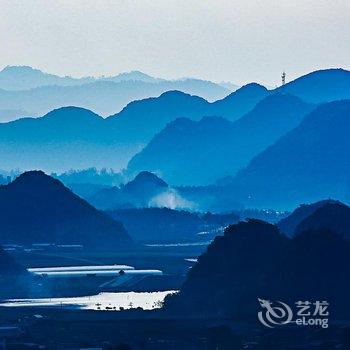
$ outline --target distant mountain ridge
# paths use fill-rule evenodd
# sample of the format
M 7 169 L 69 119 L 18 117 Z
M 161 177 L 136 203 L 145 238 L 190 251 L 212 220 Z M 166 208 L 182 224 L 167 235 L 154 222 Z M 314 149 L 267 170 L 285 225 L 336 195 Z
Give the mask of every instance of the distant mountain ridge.
M 109 81 L 113 82 L 132 81 L 136 81 L 152 83 L 166 81 L 166 79 L 156 78 L 142 72 L 138 71 L 123 72 L 113 76 L 105 76 L 95 77 L 89 76 L 80 78 L 76 78 L 69 76 L 60 76 L 53 74 L 46 73 L 38 69 L 33 68 L 29 66 L 7 66 L 0 71 L 0 89 L 9 90 L 28 90 L 44 86 L 56 85 L 57 86 L 70 86 L 81 85 L 98 81 Z M 185 78 L 178 80 L 187 80 Z
M 94 77 L 78 78 L 73 78 L 67 76 L 63 77 L 52 74 L 45 73 L 38 69 L 35 69 L 29 66 L 7 66 L 0 71 L 0 89 L 9 90 L 27 90 L 43 86 L 52 85 L 64 86 L 68 86 L 79 85 L 95 81 Z
M 143 150 L 132 158 L 128 165 L 128 172 L 137 173 L 143 170 L 152 171 L 159 174 L 169 183 L 173 185 L 207 185 L 214 182 L 220 178 L 235 174 L 238 170 L 247 165 L 251 158 L 275 142 L 280 137 L 298 125 L 306 114 L 311 111 L 314 106 L 303 102 L 299 99 L 293 96 L 285 94 L 273 94 L 260 101 L 251 111 L 233 123 L 221 117 L 205 117 L 198 121 L 181 118 L 169 123 L 161 132 L 157 134 Z
M 0 157 L 3 169 L 7 170 L 20 168 L 24 170 L 41 169 L 50 172 L 64 171 L 71 169 L 81 169 L 93 167 L 102 168 L 110 168 L 112 164 L 119 170 L 138 149 L 139 144 L 124 145 L 118 140 L 115 129 L 109 127 L 103 118 L 88 110 L 74 107 L 66 107 L 52 111 L 41 118 L 26 118 L 7 123 L 0 123 L 0 146 L 2 150 Z
M 241 127 L 234 138 L 238 140 L 235 147 L 240 147 L 240 155 L 228 159 L 229 166 L 224 163 L 225 169 L 217 175 L 233 176 L 237 169 L 245 165 L 255 153 L 261 151 L 294 125 L 283 124 L 291 113 L 298 110 L 297 103 L 288 110 L 281 108 L 279 103 L 267 103 L 274 95 L 291 96 L 287 89 L 294 89 L 303 102 L 304 91 L 306 100 L 310 99 L 310 90 L 315 95 L 311 100 L 316 101 L 342 97 L 348 93 L 344 85 L 348 78 L 348 72 L 341 70 L 326 70 L 312 73 L 287 84 L 282 88 L 270 91 L 257 84 L 249 84 L 239 89 L 223 99 L 210 103 L 202 98 L 177 91 L 170 91 L 163 93 L 157 98 L 150 98 L 129 103 L 121 112 L 104 119 L 86 110 L 72 107 L 53 110 L 44 118 L 32 119 L 28 118 L 7 124 L 0 124 L 0 145 L 3 151 L 0 158 L 4 170 L 20 168 L 24 170 L 40 168 L 49 172 L 63 172 L 71 169 L 102 168 L 112 168 L 118 172 L 125 167 L 130 159 L 150 142 L 155 135 L 162 132 L 166 125 L 179 118 L 188 118 L 197 122 L 204 117 L 222 117 L 234 122 L 246 115 L 255 112 L 257 115 L 254 123 L 246 116 L 240 122 Z M 220 135 L 212 135 L 208 127 L 207 137 L 202 152 L 197 155 L 206 157 L 202 153 L 210 149 L 209 140 L 216 138 L 219 144 L 224 144 L 224 137 L 220 140 Z M 95 83 L 68 87 L 88 89 L 96 83 L 108 88 L 116 83 L 106 81 L 100 81 Z M 46 103 L 47 99 L 44 95 L 34 100 L 30 96 L 32 89 L 24 92 L 30 101 L 35 101 L 35 104 Z M 3 101 L 7 102 L 12 92 L 8 91 L 0 91 L 0 105 L 3 92 Z M 112 101 L 113 97 L 107 93 L 102 95 L 105 101 Z M 94 101 L 96 95 L 92 89 L 88 101 Z M 194 123 L 188 123 L 189 133 L 195 129 Z M 259 124 L 259 115 L 265 115 L 264 123 Z M 20 98 L 15 105 L 17 109 L 24 99 Z M 66 87 L 50 86 L 49 89 L 61 89 Z M 199 183 L 205 184 L 212 180 L 215 174 L 211 178 Z M 240 142 L 245 134 L 248 143 Z M 133 81 L 123 81 L 122 84 L 133 84 Z M 136 172 L 144 170 L 141 163 Z M 253 136 L 249 137 L 251 127 Z M 189 153 L 194 152 L 189 146 Z M 279 112 L 283 118 L 278 118 Z M 171 151 L 177 151 L 175 146 Z M 153 168 L 147 170 L 158 171 Z M 297 202 L 304 201 L 299 198 Z M 69 92 L 66 97 L 71 97 Z M 261 108 L 259 114 L 257 108 Z M 260 128 L 262 132 L 256 132 Z M 194 140 L 199 137 L 195 135 Z
M 106 122 L 119 130 L 119 137 L 122 139 L 134 140 L 138 142 L 147 143 L 154 135 L 165 127 L 167 123 L 184 116 L 196 120 L 209 113 L 210 104 L 203 98 L 186 94 L 180 91 L 168 91 L 155 98 L 150 98 L 138 101 L 134 101 L 130 103 L 120 112 L 107 118 Z
M 309 73 L 296 79 L 277 89 L 279 91 L 283 91 L 298 97 L 309 103 L 323 103 L 337 100 L 350 99 L 350 71 L 342 69 L 325 69 Z
M 0 157 L 3 169 L 8 170 L 20 168 L 24 170 L 41 169 L 50 172 L 60 172 L 72 169 L 81 169 L 93 167 L 102 168 L 112 168 L 119 170 L 126 166 L 131 157 L 149 142 L 153 136 L 164 128 L 167 123 L 184 116 L 196 120 L 202 119 L 202 115 L 215 114 L 214 105 L 199 97 L 186 94 L 179 91 L 169 91 L 156 98 L 151 98 L 130 103 L 119 113 L 104 119 L 91 111 L 83 108 L 69 107 L 60 108 L 52 111 L 40 118 L 27 118 L 8 123 L 0 123 L 0 145 L 3 151 Z M 226 100 L 225 109 L 221 109 L 221 113 L 226 112 L 225 116 L 229 117 L 232 110 Z M 233 94 L 240 94 L 239 90 Z
M 266 87 L 256 83 L 251 83 L 246 85 L 245 85 L 238 89 L 233 93 L 220 100 L 213 102 L 212 109 L 215 113 L 215 115 L 224 117 L 233 121 L 238 119 L 242 116 L 248 112 L 259 102 L 269 95 L 269 92 Z
M 180 90 L 186 93 L 201 96 L 208 100 L 213 101 L 227 96 L 231 91 L 225 87 L 209 81 L 191 78 L 176 80 L 168 80 L 155 78 L 138 71 L 119 74 L 115 76 L 94 78 L 90 77 L 81 78 L 63 77 L 45 73 L 27 66 L 9 66 L 0 71 L 0 110 L 25 110 L 27 115 L 36 116 L 45 114 L 54 109 L 72 105 L 93 110 L 97 113 L 106 116 L 118 112 L 131 101 L 156 96 L 170 90 Z

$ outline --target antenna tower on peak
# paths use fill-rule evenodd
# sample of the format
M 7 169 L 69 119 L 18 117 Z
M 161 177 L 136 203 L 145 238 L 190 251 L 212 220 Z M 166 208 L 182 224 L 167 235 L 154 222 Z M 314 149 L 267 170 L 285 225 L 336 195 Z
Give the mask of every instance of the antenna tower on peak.
M 284 70 L 281 76 L 282 81 L 282 85 L 283 87 L 286 83 L 286 74 Z

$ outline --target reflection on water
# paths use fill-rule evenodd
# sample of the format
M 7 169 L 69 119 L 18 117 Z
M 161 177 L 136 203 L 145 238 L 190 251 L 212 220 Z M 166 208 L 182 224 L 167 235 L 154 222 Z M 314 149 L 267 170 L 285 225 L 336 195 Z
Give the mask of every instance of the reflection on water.
M 146 244 L 146 246 L 151 247 L 189 247 L 194 246 L 192 247 L 201 246 L 207 246 L 212 242 L 210 241 L 206 241 L 204 242 L 199 242 L 181 243 L 168 243 L 150 244 Z
M 142 292 L 138 293 L 134 292 L 116 293 L 99 293 L 99 295 L 79 297 L 62 298 L 30 299 L 8 300 L 0 305 L 7 307 L 43 307 L 66 308 L 97 310 L 114 310 L 138 308 L 139 307 L 145 310 L 149 310 L 161 307 L 165 297 L 169 294 L 175 293 L 178 291 L 164 291 L 160 292 Z

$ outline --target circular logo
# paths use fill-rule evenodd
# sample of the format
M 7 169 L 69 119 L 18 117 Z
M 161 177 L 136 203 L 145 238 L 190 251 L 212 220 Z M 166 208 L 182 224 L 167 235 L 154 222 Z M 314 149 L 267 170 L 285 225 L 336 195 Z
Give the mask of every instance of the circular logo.
M 293 317 L 293 313 L 290 307 L 286 304 L 280 301 L 272 302 L 268 300 L 258 299 L 261 306 L 264 310 L 258 313 L 258 318 L 261 323 L 265 326 L 271 328 L 277 325 L 281 325 L 285 324 L 290 323 Z

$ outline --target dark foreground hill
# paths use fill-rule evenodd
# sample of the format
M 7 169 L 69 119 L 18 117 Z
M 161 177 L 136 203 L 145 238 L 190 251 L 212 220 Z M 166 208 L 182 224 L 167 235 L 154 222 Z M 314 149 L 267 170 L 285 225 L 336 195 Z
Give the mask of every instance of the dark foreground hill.
M 0 217 L 1 225 L 0 240 L 3 244 L 8 243 L 26 245 L 34 243 L 79 244 L 97 249 L 106 247 L 114 249 L 131 244 L 131 240 L 122 225 L 99 211 L 73 193 L 61 183 L 39 171 L 32 171 L 23 174 L 11 183 L 0 187 Z
M 300 300 L 315 300 L 328 301 L 332 307 L 331 319 L 347 319 L 350 311 L 350 304 L 348 297 L 350 290 L 350 283 L 348 277 L 350 270 L 350 243 L 335 233 L 327 230 L 315 230 L 305 231 L 291 240 L 281 234 L 276 226 L 260 221 L 252 220 L 231 226 L 226 230 L 223 237 L 217 237 L 204 254 L 198 259 L 198 263 L 190 270 L 189 274 L 178 295 L 168 297 L 165 303 L 165 309 L 174 313 L 185 315 L 210 316 L 222 318 L 231 318 L 238 321 L 253 323 L 257 322 L 257 314 L 262 309 L 258 299 L 274 301 L 282 301 L 294 307 L 295 303 Z
M 315 211 L 299 223 L 295 229 L 295 235 L 301 234 L 302 232 L 307 231 L 311 229 L 327 229 L 338 234 L 348 240 L 350 240 L 350 208 L 346 205 L 340 202 L 332 202 L 328 201 L 322 206 L 318 207 Z
M 300 125 L 282 137 L 273 145 L 268 148 L 253 159 L 248 166 L 239 173 L 234 181 L 234 185 L 237 186 L 236 191 L 242 191 L 242 200 L 251 206 L 259 206 L 288 209 L 293 208 L 301 202 L 312 202 L 327 198 L 336 198 L 346 202 L 349 198 L 350 163 L 349 159 L 350 147 L 349 135 L 350 127 L 350 100 L 331 102 L 320 106 L 306 116 Z
M 308 204 L 303 204 L 294 210 L 291 214 L 279 221 L 277 225 L 282 233 L 286 234 L 287 236 L 292 237 L 295 233 L 295 231 L 299 224 L 309 217 L 313 214 L 320 208 L 328 204 L 341 204 L 340 202 L 333 200 L 323 200 L 314 203 Z

